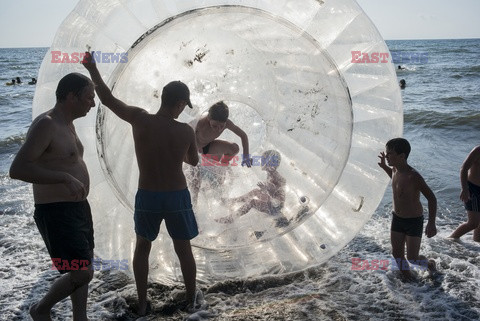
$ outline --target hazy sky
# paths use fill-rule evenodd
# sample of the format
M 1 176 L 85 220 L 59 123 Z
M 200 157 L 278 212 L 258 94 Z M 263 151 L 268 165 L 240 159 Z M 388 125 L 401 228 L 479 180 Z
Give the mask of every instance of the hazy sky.
M 480 20 L 477 16 L 480 12 L 480 0 L 400 0 L 396 1 L 388 0 L 357 0 L 367 14 L 375 24 L 384 38 L 388 40 L 395 39 L 440 39 L 463 38 L 480 38 Z M 60 24 L 76 5 L 77 0 L 2 0 L 2 8 L 0 12 L 0 47 L 49 47 Z

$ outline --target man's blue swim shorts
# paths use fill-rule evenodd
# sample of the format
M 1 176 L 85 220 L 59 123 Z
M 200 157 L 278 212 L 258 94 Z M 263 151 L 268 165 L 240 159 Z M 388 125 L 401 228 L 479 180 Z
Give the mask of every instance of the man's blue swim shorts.
M 177 191 L 150 191 L 142 189 L 138 189 L 135 199 L 135 210 L 134 214 L 135 230 L 136 234 L 141 236 L 151 241 L 155 240 L 158 236 L 162 220 L 165 220 L 167 230 L 172 239 L 185 240 L 190 240 L 198 235 L 198 229 L 197 224 L 192 207 L 190 194 L 187 188 L 183 190 Z

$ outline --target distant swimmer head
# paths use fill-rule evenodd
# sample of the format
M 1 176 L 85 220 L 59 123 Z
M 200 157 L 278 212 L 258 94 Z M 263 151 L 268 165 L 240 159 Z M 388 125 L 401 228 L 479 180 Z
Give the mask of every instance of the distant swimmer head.
M 399 83 L 401 89 L 404 89 L 406 86 L 406 81 L 403 79 L 401 79 Z
M 22 82 L 20 78 L 21 77 L 16 77 L 16 80 L 19 85 L 21 82 Z

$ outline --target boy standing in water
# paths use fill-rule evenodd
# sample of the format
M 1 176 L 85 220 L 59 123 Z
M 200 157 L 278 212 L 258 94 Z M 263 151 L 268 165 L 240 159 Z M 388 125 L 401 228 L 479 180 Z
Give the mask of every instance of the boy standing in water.
M 239 146 L 235 143 L 217 139 L 222 134 L 225 129 L 229 129 L 234 133 L 241 138 L 243 150 L 243 157 L 242 166 L 251 167 L 251 160 L 249 156 L 249 143 L 247 134 L 242 129 L 237 126 L 229 119 L 229 110 L 227 105 L 222 100 L 211 106 L 208 111 L 208 115 L 198 120 L 195 127 L 196 144 L 198 148 L 198 152 L 202 154 L 202 162 L 212 160 L 214 165 L 228 166 L 230 161 L 239 153 Z M 193 175 L 193 196 L 194 204 L 196 204 L 201 184 L 201 177 L 198 169 L 195 169 Z M 218 160 L 219 164 L 216 163 Z
M 86 53 L 84 64 L 96 86 L 96 91 L 102 103 L 115 113 L 119 117 L 131 124 L 132 128 L 139 173 L 138 189 L 135 200 L 135 211 L 134 215 L 136 238 L 136 245 L 133 261 L 133 267 L 139 301 L 138 314 L 144 316 L 147 312 L 147 295 L 148 261 L 151 245 L 158 235 L 161 222 L 165 220 L 167 230 L 173 241 L 175 251 L 179 259 L 186 290 L 186 299 L 195 309 L 196 289 L 196 265 L 191 248 L 190 240 L 198 235 L 198 230 L 185 177 L 182 170 L 183 161 L 195 167 L 199 162 L 193 129 L 189 125 L 175 121 L 187 105 L 192 108 L 189 89 L 185 84 L 179 81 L 170 82 L 163 88 L 160 109 L 156 114 L 150 114 L 142 108 L 127 105 L 112 95 L 111 91 L 103 81 L 90 54 Z
M 435 272 L 435 262 L 419 254 L 420 247 L 423 229 L 423 209 L 420 199 L 420 192 L 426 197 L 428 204 L 429 218 L 425 229 L 425 233 L 429 239 L 437 234 L 435 222 L 436 217 L 437 203 L 435 195 L 418 172 L 407 163 L 407 159 L 411 149 L 409 142 L 405 139 L 401 138 L 396 138 L 387 142 L 386 147 L 386 153 L 382 152 L 379 156 L 380 160 L 378 164 L 392 179 L 393 201 L 393 206 L 391 232 L 392 253 L 402 273 L 408 280 L 413 279 L 408 263 L 427 265 L 430 273 Z M 407 261 L 405 258 L 405 244 L 407 249 Z M 386 159 L 388 163 L 388 167 L 385 161 Z
M 460 225 L 452 234 L 449 238 L 457 239 L 474 229 L 473 240 L 480 243 L 480 145 L 474 148 L 469 154 L 462 165 L 460 175 L 461 186 L 462 188 L 460 198 L 465 204 L 465 208 L 467 212 L 468 218 L 467 222 Z
M 35 118 L 28 132 L 24 143 L 14 159 L 10 169 L 11 178 L 33 183 L 33 194 L 35 205 L 34 219 L 54 264 L 62 276 L 54 281 L 47 294 L 37 303 L 30 308 L 30 314 L 33 320 L 51 320 L 50 312 L 55 304 L 69 296 L 72 302 L 73 318 L 77 321 L 87 320 L 86 309 L 89 283 L 93 276 L 91 261 L 93 257 L 94 240 L 92 218 L 87 198 L 89 190 L 89 175 L 83 157 L 84 148 L 76 133 L 73 120 L 85 116 L 95 104 L 94 99 L 95 95 L 93 82 L 85 76 L 77 73 L 70 73 L 59 81 L 56 91 L 56 103 L 53 108 Z

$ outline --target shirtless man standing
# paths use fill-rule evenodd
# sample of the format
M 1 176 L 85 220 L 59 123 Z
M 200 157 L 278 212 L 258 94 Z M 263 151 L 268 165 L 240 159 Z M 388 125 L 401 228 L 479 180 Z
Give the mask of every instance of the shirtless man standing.
M 386 154 L 382 152 L 379 157 L 381 162 L 377 164 L 392 178 L 393 204 L 393 208 L 391 230 L 391 235 L 392 253 L 403 275 L 408 279 L 413 279 L 408 263 L 405 258 L 405 244 L 407 251 L 407 258 L 410 263 L 420 265 L 428 268 L 430 272 L 435 272 L 435 262 L 419 254 L 420 247 L 423 230 L 423 209 L 420 199 L 420 193 L 422 193 L 428 201 L 428 209 L 429 215 L 428 222 L 425 229 L 425 234 L 429 239 L 437 234 L 435 222 L 436 217 L 437 203 L 435 195 L 418 172 L 408 164 L 407 159 L 411 149 L 410 145 L 406 139 L 400 138 L 396 138 L 387 142 L 386 147 Z M 387 159 L 388 165 L 385 162 Z
M 468 220 L 457 228 L 449 238 L 458 239 L 465 234 L 473 230 L 473 240 L 480 243 L 480 145 L 474 148 L 469 154 L 463 163 L 460 171 L 461 191 L 460 198 L 465 204 L 465 209 L 467 210 Z
M 91 266 L 94 244 L 92 219 L 89 205 L 86 199 L 89 191 L 89 175 L 83 159 L 83 147 L 75 131 L 73 120 L 86 115 L 91 107 L 95 107 L 94 96 L 94 86 L 90 79 L 78 73 L 71 73 L 61 79 L 56 90 L 56 103 L 53 108 L 37 117 L 33 122 L 27 134 L 25 142 L 14 159 L 10 169 L 11 178 L 33 183 L 33 190 L 35 206 L 34 218 L 54 264 L 63 275 L 53 283 L 47 294 L 37 303 L 30 308 L 30 314 L 33 320 L 51 320 L 50 313 L 52 308 L 56 303 L 69 296 L 71 296 L 74 321 L 87 320 L 86 309 L 88 285 L 94 274 Z
M 139 178 L 138 189 L 135 200 L 135 211 L 134 215 L 136 238 L 136 245 L 133 262 L 134 273 L 139 301 L 138 314 L 144 316 L 147 312 L 147 297 L 148 259 L 152 243 L 158 235 L 161 222 L 165 219 L 167 229 L 173 241 L 175 251 L 179 259 L 186 289 L 186 299 L 195 309 L 196 289 L 196 265 L 191 248 L 190 240 L 199 234 L 185 177 L 182 170 L 183 161 L 195 167 L 199 161 L 194 131 L 188 124 L 175 121 L 187 105 L 192 108 L 189 89 L 185 84 L 179 81 L 170 82 L 163 88 L 161 105 L 157 114 L 150 114 L 144 109 L 128 105 L 113 96 L 108 86 L 104 83 L 90 54 L 87 52 L 84 64 L 96 86 L 96 91 L 102 103 L 115 113 L 121 119 L 128 122 L 132 127 L 137 161 L 139 168 Z

